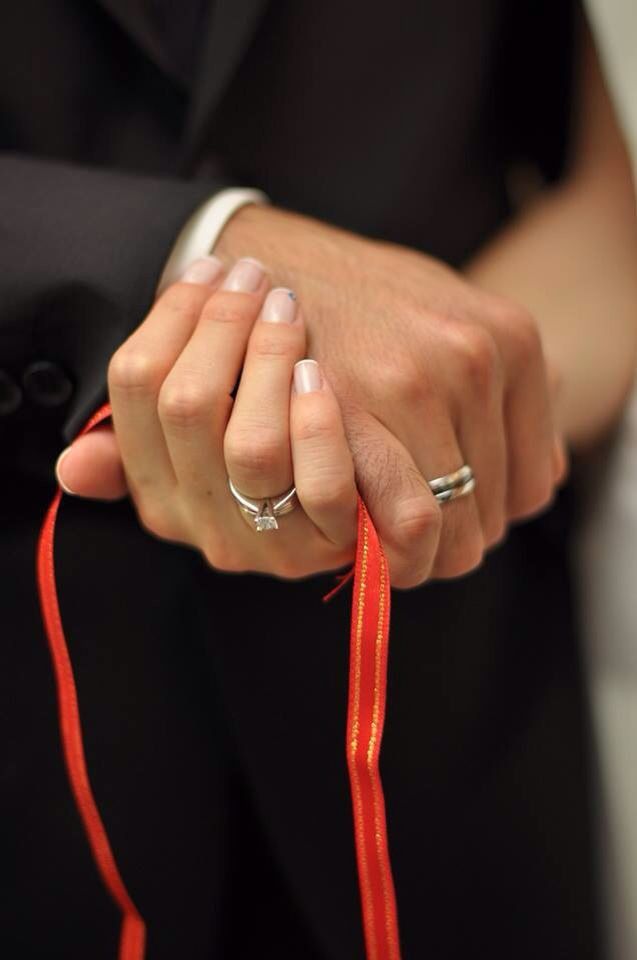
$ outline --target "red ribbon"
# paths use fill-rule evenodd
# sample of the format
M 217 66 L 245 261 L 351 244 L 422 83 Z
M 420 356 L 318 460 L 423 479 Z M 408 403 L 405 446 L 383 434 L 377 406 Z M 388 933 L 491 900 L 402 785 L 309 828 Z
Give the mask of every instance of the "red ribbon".
M 83 824 L 97 869 L 107 890 L 118 907 L 122 916 L 118 957 L 122 960 L 143 960 L 145 953 L 145 923 L 129 895 L 121 876 L 93 794 L 87 770 L 75 680 L 61 620 L 55 580 L 54 557 L 54 542 L 56 519 L 63 491 L 58 489 L 47 513 L 40 534 L 37 553 L 37 578 L 41 610 L 56 680 L 59 724 L 63 753 L 69 782 L 80 818 Z M 110 405 L 105 404 L 94 413 L 79 434 L 83 435 L 111 415 Z
M 358 532 L 351 616 L 349 686 L 346 748 L 353 812 L 359 883 L 366 948 L 368 960 L 400 960 L 400 953 L 396 901 L 389 854 L 384 798 L 379 768 L 379 760 L 385 713 L 390 609 L 390 586 L 387 561 L 365 504 L 359 496 L 358 509 Z
M 359 497 L 357 542 L 351 624 L 349 688 L 346 751 L 351 790 L 358 872 L 367 960 L 401 960 L 395 894 L 389 857 L 384 799 L 379 769 L 379 757 L 385 712 L 390 600 L 387 561 L 365 505 Z M 143 960 L 145 955 L 146 927 L 125 886 L 93 794 L 87 770 L 75 680 L 61 619 L 55 579 L 54 554 L 55 525 L 63 491 L 58 490 L 49 508 L 40 533 L 37 552 L 37 579 L 42 616 L 56 680 L 60 735 L 68 779 L 97 870 L 121 914 L 118 960 Z M 92 415 L 78 436 L 85 434 L 112 414 L 107 402 Z

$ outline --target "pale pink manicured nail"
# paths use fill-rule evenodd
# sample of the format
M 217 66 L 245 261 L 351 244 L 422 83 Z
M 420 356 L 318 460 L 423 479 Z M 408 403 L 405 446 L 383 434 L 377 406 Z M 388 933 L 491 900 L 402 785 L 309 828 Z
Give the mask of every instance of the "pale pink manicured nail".
M 322 386 L 322 379 L 319 365 L 315 360 L 309 359 L 305 359 L 296 363 L 294 369 L 294 386 L 297 394 L 305 394 L 320 390 Z
M 71 445 L 64 450 L 62 452 L 57 459 L 55 466 L 55 472 L 58 483 L 64 492 L 71 495 L 76 495 L 74 491 L 65 484 L 60 474 L 60 468 L 63 461 L 72 448 Z
M 263 265 L 257 260 L 250 258 L 241 258 L 234 266 L 223 282 L 222 289 L 229 291 L 250 293 L 256 291 L 259 287 L 262 281 L 265 271 Z
M 262 312 L 262 319 L 267 322 L 276 323 L 290 324 L 294 321 L 296 314 L 296 297 L 292 290 L 284 288 L 276 288 L 267 295 Z
M 217 257 L 212 256 L 203 257 L 196 260 L 188 266 L 182 275 L 181 280 L 183 282 L 198 284 L 211 284 L 217 280 L 222 270 L 222 263 Z

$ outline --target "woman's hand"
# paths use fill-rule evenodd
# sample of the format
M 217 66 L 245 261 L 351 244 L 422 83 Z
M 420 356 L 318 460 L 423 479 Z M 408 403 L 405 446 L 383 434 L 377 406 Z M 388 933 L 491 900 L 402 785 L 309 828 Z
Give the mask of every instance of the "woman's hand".
M 165 291 L 140 326 L 110 359 L 108 379 L 115 437 L 122 463 L 121 492 L 129 491 L 143 527 L 160 538 L 192 545 L 219 571 L 255 571 L 291 578 L 339 568 L 354 558 L 357 496 L 353 466 L 337 401 L 315 361 L 304 359 L 306 344 L 303 316 L 290 290 L 271 289 L 261 264 L 250 259 L 239 260 L 225 278 L 215 257 L 196 262 L 182 280 Z M 277 531 L 257 533 L 254 521 L 245 517 L 229 492 L 228 477 L 247 498 L 277 498 L 295 484 L 299 503 L 293 511 L 279 518 Z M 103 444 L 113 442 L 104 432 Z M 239 381 L 234 401 L 230 395 Z

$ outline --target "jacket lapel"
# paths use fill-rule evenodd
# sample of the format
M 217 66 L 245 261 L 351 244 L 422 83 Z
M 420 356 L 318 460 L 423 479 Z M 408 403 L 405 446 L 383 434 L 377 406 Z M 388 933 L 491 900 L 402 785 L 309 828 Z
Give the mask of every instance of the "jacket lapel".
M 234 74 L 255 32 L 266 7 L 267 0 L 213 0 L 213 6 L 206 33 L 201 46 L 198 76 L 187 124 L 185 148 L 187 156 L 192 157 L 198 150 L 206 131 L 206 122 L 219 102 Z
M 175 66 L 171 61 L 168 53 L 161 43 L 161 38 L 154 28 L 145 5 L 137 0 L 98 0 L 98 2 L 119 25 L 134 41 L 156 66 L 181 83 L 182 79 L 176 72 Z

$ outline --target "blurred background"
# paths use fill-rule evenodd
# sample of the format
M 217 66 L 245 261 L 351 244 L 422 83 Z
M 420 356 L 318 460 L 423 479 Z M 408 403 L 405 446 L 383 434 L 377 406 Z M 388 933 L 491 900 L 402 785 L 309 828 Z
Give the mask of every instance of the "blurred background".
M 597 459 L 590 472 L 586 514 L 575 556 L 579 578 L 582 624 L 587 647 L 588 677 L 598 755 L 599 843 L 605 900 L 606 934 L 610 960 L 633 960 L 637 955 L 637 558 L 637 392 L 634 388 L 621 425 Z M 632 157 L 633 176 L 637 170 L 637 3 L 633 0 L 587 0 L 588 13 L 610 93 Z

